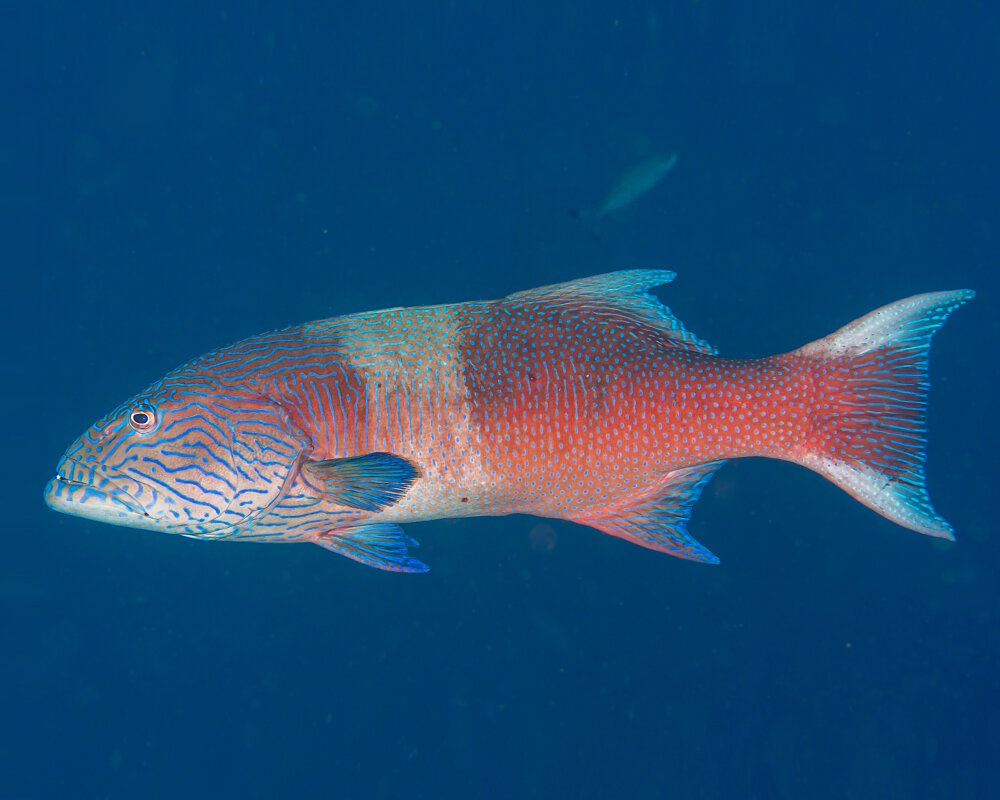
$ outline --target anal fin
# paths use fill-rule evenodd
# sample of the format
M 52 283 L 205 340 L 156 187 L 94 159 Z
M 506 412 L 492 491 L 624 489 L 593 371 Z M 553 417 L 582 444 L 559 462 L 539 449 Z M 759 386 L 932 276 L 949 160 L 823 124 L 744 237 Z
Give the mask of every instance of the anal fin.
M 388 571 L 417 573 L 429 571 L 429 567 L 422 562 L 409 556 L 408 549 L 418 546 L 417 542 L 407 535 L 397 526 L 391 523 L 368 523 L 330 531 L 315 539 L 315 543 L 324 548 L 372 567 Z
M 720 560 L 687 533 L 687 523 L 693 506 L 700 496 L 705 485 L 725 461 L 715 461 L 673 471 L 668 476 L 659 498 L 635 506 L 618 509 L 610 513 L 600 513 L 587 518 L 580 518 L 573 520 L 644 547 L 696 562 L 716 564 Z

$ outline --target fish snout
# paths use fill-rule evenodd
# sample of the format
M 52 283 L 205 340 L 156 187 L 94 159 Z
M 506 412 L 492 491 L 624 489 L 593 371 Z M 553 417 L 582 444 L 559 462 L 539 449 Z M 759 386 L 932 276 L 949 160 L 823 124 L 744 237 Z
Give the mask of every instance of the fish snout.
M 156 520 L 148 513 L 138 498 L 124 488 L 113 471 L 102 465 L 88 465 L 66 455 L 58 464 L 55 476 L 47 482 L 43 494 L 46 504 L 54 510 L 77 516 L 129 527 L 156 528 L 160 527 Z M 135 482 L 128 478 L 125 484 Z

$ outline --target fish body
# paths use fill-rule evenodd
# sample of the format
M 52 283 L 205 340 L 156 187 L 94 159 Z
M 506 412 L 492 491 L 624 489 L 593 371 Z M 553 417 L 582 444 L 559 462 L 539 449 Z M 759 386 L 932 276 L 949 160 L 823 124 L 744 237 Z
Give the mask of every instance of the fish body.
M 921 295 L 883 307 L 832 335 L 790 353 L 759 359 L 728 359 L 690 332 L 647 289 L 674 279 L 670 271 L 630 270 L 517 293 L 497 301 L 392 309 L 316 321 L 256 336 L 188 362 L 113 410 L 69 447 L 44 495 L 56 510 L 118 524 L 202 538 L 313 543 L 376 567 L 400 571 L 422 571 L 399 524 L 440 518 L 523 513 L 575 521 L 655 550 L 706 563 L 718 560 L 687 533 L 687 518 L 704 485 L 728 458 L 762 456 L 794 461 L 818 471 L 891 520 L 927 535 L 951 537 L 951 528 L 930 506 L 923 475 L 928 350 L 931 336 L 953 309 L 974 296 L 968 290 Z
M 625 173 L 616 183 L 596 214 L 597 219 L 624 208 L 657 186 L 676 164 L 677 154 L 661 155 L 653 156 L 639 163 Z

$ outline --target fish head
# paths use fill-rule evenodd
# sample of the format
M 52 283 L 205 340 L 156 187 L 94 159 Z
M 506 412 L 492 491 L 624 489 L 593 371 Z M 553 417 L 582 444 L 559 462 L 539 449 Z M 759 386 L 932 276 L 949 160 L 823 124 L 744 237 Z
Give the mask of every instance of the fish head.
M 131 398 L 85 431 L 65 453 L 45 490 L 45 502 L 57 511 L 118 525 L 174 533 L 201 538 L 224 538 L 248 527 L 281 499 L 298 474 L 300 461 L 311 451 L 311 441 L 293 424 L 280 405 L 252 391 L 193 384 L 159 385 Z

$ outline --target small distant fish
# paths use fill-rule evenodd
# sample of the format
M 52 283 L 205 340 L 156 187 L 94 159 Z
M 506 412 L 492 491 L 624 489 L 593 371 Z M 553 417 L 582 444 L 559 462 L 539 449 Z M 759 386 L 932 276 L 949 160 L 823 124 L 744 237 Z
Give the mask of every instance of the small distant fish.
M 759 455 L 792 461 L 820 473 L 880 514 L 908 529 L 952 539 L 952 528 L 931 506 L 924 479 L 928 352 L 932 336 L 953 310 L 973 297 L 971 290 L 928 293 L 890 304 L 826 337 L 786 354 L 754 359 L 725 358 L 689 331 L 647 289 L 673 280 L 673 272 L 632 270 L 521 292 L 496 301 L 397 309 L 332 318 L 262 334 L 188 362 L 119 406 L 84 433 L 66 452 L 44 494 L 49 507 L 81 517 L 197 538 L 312 543 L 382 570 L 424 572 L 399 524 L 441 518 L 522 513 L 574 521 L 647 548 L 710 564 L 718 559 L 687 533 L 687 519 L 703 488 L 727 459 Z
M 657 186 L 676 164 L 677 154 L 656 155 L 641 162 L 625 173 L 617 182 L 597 213 L 595 218 L 599 219 L 608 214 L 623 209 Z

